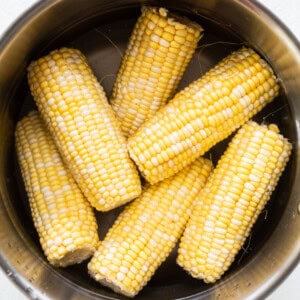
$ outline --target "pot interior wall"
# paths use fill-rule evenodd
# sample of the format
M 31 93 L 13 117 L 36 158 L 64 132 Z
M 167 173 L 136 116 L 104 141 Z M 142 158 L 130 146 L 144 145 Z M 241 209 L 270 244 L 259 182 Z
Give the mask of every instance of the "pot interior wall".
M 30 50 L 26 55 L 26 63 L 60 46 L 69 46 L 78 48 L 85 53 L 93 70 L 109 96 L 111 92 L 116 73 L 129 36 L 140 10 L 137 6 L 121 9 L 104 11 L 86 17 L 65 27 L 59 36 L 51 32 L 49 40 L 44 38 L 39 41 L 40 47 Z M 39 245 L 37 234 L 33 226 L 27 199 L 17 163 L 14 148 L 13 130 L 17 121 L 35 107 L 34 103 L 28 88 L 25 67 L 17 75 L 1 105 L 1 123 L 4 124 L 1 131 L 1 138 L 4 142 L 2 146 L 0 166 L 1 190 L 6 195 L 3 199 L 12 219 L 21 236 L 33 250 L 35 255 L 46 261 Z M 205 34 L 181 82 L 179 89 L 181 89 L 193 80 L 199 77 L 208 69 L 233 50 L 239 48 L 245 41 L 230 29 L 230 26 L 223 26 L 205 15 L 193 14 L 184 9 L 176 10 L 201 23 L 205 30 Z M 235 262 L 219 284 L 233 276 L 255 257 L 260 249 L 273 233 L 285 209 L 293 179 L 292 165 L 296 162 L 293 155 L 270 201 L 260 216 L 258 221 Z M 198 294 L 199 297 L 214 293 L 214 285 L 207 285 L 200 281 L 193 279 L 175 264 L 176 248 L 167 260 L 159 269 L 152 279 L 136 299 L 169 299 L 180 298 Z M 285 95 L 282 90 L 281 95 L 277 98 L 253 119 L 260 122 L 270 123 L 274 122 L 279 125 L 281 132 L 292 141 L 297 140 L 291 112 Z M 55 273 L 65 282 L 71 281 L 77 285 L 76 289 L 88 289 L 95 295 L 123 299 L 97 283 L 88 276 L 85 263 L 79 265 L 61 269 L 49 267 L 51 271 Z M 99 223 L 99 233 L 102 238 L 122 208 L 119 208 L 108 213 L 96 213 Z M 212 158 L 215 164 L 227 145 L 227 139 L 209 151 L 206 156 Z

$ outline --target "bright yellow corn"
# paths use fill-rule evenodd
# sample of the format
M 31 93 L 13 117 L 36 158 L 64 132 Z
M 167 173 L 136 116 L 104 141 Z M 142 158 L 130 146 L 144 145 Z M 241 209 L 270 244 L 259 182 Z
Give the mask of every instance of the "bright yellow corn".
M 108 286 L 117 292 L 132 297 L 136 295 L 149 280 L 159 266 L 167 257 L 171 252 L 183 231 L 191 211 L 191 207 L 200 190 L 203 186 L 211 170 L 212 166 L 211 162 L 203 158 L 199 158 L 192 165 L 187 167 L 173 177 L 152 186 L 148 185 L 144 190 L 141 196 L 133 202 L 126 206 L 124 210 L 119 216 L 94 255 L 88 266 L 89 272 L 95 279 L 104 285 Z
M 248 236 L 253 225 L 274 190 L 290 156 L 292 145 L 279 132 L 278 127 L 273 124 L 268 126 L 255 123 L 251 121 L 241 127 L 230 143 L 197 199 L 179 246 L 177 262 L 195 278 L 202 279 L 209 284 L 218 280 L 229 267 Z
M 63 49 L 53 51 L 48 55 L 32 63 L 28 69 L 28 76 L 30 88 L 33 96 L 42 115 L 67 166 L 86 197 L 97 210 L 106 211 L 132 200 L 141 193 L 140 179 L 137 171 L 127 152 L 126 140 L 123 136 L 118 122 L 113 111 L 107 101 L 104 91 L 93 74 L 86 59 L 80 51 L 75 49 L 61 48 Z
M 155 116 L 147 120 L 128 140 L 128 146 L 130 154 L 144 176 L 151 184 L 155 183 L 174 174 L 203 154 L 218 142 L 229 136 L 234 130 L 247 121 L 260 110 L 278 94 L 279 87 L 276 83 L 276 79 L 271 69 L 262 58 L 252 50 L 247 48 L 242 48 L 228 56 L 202 77 L 191 84 L 179 93 L 164 107 L 157 112 Z
M 50 263 L 56 266 L 66 266 L 80 262 L 91 256 L 97 248 L 99 242 L 97 228 L 97 223 L 92 208 L 81 192 L 74 180 L 71 176 L 63 163 L 53 140 L 45 126 L 38 112 L 31 112 L 18 123 L 15 131 L 17 155 L 21 171 L 28 197 L 34 224 L 39 235 L 41 245 L 44 252 Z
M 198 42 L 202 35 L 203 29 L 198 24 L 172 14 L 167 10 L 163 8 L 144 7 L 130 38 L 129 43 L 117 75 L 110 101 L 114 110 L 121 123 L 121 127 L 125 136 L 131 135 L 145 120 L 151 116 L 172 97 L 185 70 L 192 57 Z

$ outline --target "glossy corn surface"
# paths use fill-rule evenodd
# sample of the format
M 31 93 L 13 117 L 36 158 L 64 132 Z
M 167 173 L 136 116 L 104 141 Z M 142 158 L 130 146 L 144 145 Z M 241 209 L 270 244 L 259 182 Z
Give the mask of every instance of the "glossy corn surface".
M 200 192 L 185 230 L 180 242 L 178 253 L 177 263 L 194 277 L 203 280 L 208 283 L 212 283 L 219 279 L 230 266 L 249 234 L 254 223 L 273 192 L 290 156 L 292 145 L 280 134 L 276 125 L 260 125 L 251 121 L 240 128 L 216 166 L 205 186 Z
M 150 7 L 144 7 L 131 35 L 127 48 L 121 63 L 113 89 L 112 95 L 110 101 L 115 112 L 121 123 L 122 130 L 125 136 L 130 136 L 148 118 L 154 115 L 157 110 L 162 106 L 172 97 L 185 70 L 193 55 L 203 31 L 200 25 L 185 18 L 180 17 L 170 13 L 167 9 Z
M 32 95 L 42 115 L 67 166 L 86 197 L 97 210 L 106 211 L 132 200 L 140 194 L 141 190 L 140 180 L 136 169 L 129 157 L 127 150 L 126 141 L 122 134 L 119 124 L 112 109 L 108 103 L 103 89 L 98 82 L 84 56 L 78 49 L 62 48 L 54 51 L 30 64 L 28 71 L 28 79 Z
M 211 170 L 212 166 L 210 161 L 199 157 L 192 165 L 187 167 L 173 177 L 152 186 L 148 184 L 145 188 L 141 196 L 131 203 L 126 206 L 124 210 L 119 216 L 94 255 L 88 266 L 89 272 L 94 279 L 120 293 L 130 297 L 135 296 L 150 279 L 158 267 L 167 257 L 171 252 L 183 231 L 186 223 L 190 214 L 192 205 L 200 190 L 203 186 Z
M 31 112 L 17 124 L 15 135 L 17 155 L 23 179 L 28 196 L 31 212 L 35 227 L 38 233 L 43 251 L 52 265 L 64 267 L 73 264 L 78 263 L 90 257 L 96 249 L 99 241 L 98 236 L 96 219 L 93 211 L 90 205 L 83 195 L 61 159 L 53 140 L 45 126 L 38 112 Z
M 247 121 L 278 95 L 279 87 L 273 72 L 263 59 L 250 48 L 241 48 L 224 59 L 202 77 L 192 83 L 183 90 L 176 94 L 174 98 L 154 116 L 146 121 L 128 140 L 128 146 L 131 157 L 136 163 L 145 178 L 152 184 L 171 176 L 202 155 L 218 142 L 226 138 L 236 129 Z

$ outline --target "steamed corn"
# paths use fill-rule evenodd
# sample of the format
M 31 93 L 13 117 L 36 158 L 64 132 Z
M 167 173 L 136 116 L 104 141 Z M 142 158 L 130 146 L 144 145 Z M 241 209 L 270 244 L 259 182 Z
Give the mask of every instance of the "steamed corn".
M 83 195 L 63 163 L 53 140 L 44 125 L 38 112 L 31 112 L 18 123 L 15 131 L 17 155 L 26 190 L 28 194 L 29 202 L 35 227 L 38 233 L 43 251 L 51 264 L 64 267 L 73 264 L 78 263 L 90 257 L 96 249 L 99 243 L 96 218 L 90 205 Z
M 138 173 L 127 152 L 126 141 L 122 134 L 119 124 L 108 102 L 103 89 L 97 81 L 84 56 L 79 50 L 66 48 L 53 51 L 29 65 L 28 72 L 28 78 L 31 92 L 41 114 L 68 168 L 86 197 L 97 210 L 106 211 L 121 205 L 137 197 L 141 192 L 141 186 Z
M 219 279 L 230 266 L 249 234 L 254 223 L 273 192 L 290 156 L 292 145 L 279 132 L 278 127 L 273 124 L 266 126 L 251 121 L 241 127 L 230 143 L 195 202 L 192 213 L 180 242 L 177 261 L 180 265 L 194 277 L 203 280 L 208 283 L 212 283 Z
M 157 110 L 162 106 L 172 97 L 185 70 L 192 57 L 203 30 L 198 24 L 187 19 L 172 14 L 167 10 L 163 8 L 144 7 L 132 33 L 124 56 L 115 81 L 110 102 L 120 121 L 122 130 L 125 136 L 130 136 L 148 118 L 154 115 Z
M 132 297 L 136 295 L 149 280 L 159 266 L 167 257 L 174 247 L 183 231 L 189 216 L 193 202 L 204 184 L 211 170 L 212 166 L 211 162 L 203 158 L 199 158 L 192 165 L 187 167 L 173 177 L 152 186 L 148 185 L 143 192 L 141 196 L 131 203 L 126 206 L 124 210 L 119 216 L 94 255 L 88 266 L 89 272 L 95 279 L 104 285 L 108 286 L 117 292 Z
M 236 129 L 248 120 L 278 95 L 279 87 L 273 72 L 263 59 L 250 48 L 241 48 L 224 59 L 202 77 L 192 83 L 183 90 L 176 94 L 174 98 L 151 118 L 146 121 L 128 140 L 128 146 L 131 157 L 135 162 L 145 178 L 152 184 L 171 176 L 202 155 L 218 142 L 226 138 Z

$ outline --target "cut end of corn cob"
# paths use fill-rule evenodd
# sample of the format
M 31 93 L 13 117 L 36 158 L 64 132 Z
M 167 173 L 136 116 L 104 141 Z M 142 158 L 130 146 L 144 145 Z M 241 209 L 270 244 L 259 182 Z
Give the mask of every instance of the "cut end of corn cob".
M 230 266 L 248 236 L 257 218 L 270 198 L 285 167 L 290 156 L 292 147 L 288 140 L 279 134 L 278 127 L 274 124 L 267 126 L 250 121 L 241 127 L 230 143 L 195 202 L 192 213 L 180 242 L 177 259 L 177 263 L 194 277 L 203 280 L 208 283 L 212 283 L 219 279 Z
M 84 261 L 91 257 L 95 252 L 96 251 L 96 247 L 87 245 L 88 246 L 84 246 L 76 248 L 76 250 L 68 252 L 61 258 L 56 259 L 56 258 L 50 261 L 53 266 L 61 267 L 65 267 L 83 262 Z
M 90 257 L 95 251 L 99 241 L 98 237 L 97 224 L 93 211 L 87 200 L 86 200 L 64 164 L 53 141 L 38 112 L 33 111 L 21 120 L 17 125 L 15 134 L 17 155 L 26 190 L 28 195 L 31 212 L 35 227 L 38 233 L 43 250 L 47 258 L 52 265 L 64 267 L 73 264 L 78 263 Z
M 208 159 L 200 158 L 171 178 L 165 180 L 155 185 L 148 185 L 144 190 L 141 196 L 131 203 L 126 206 L 124 210 L 119 216 L 94 255 L 88 266 L 89 272 L 93 278 L 102 284 L 111 288 L 116 292 L 131 297 L 135 296 L 146 284 L 160 265 L 169 255 L 182 233 L 191 211 L 194 201 L 209 175 L 212 168 L 212 164 Z
M 129 136 L 134 133 L 137 129 L 146 119 L 150 117 L 172 97 L 185 70 L 197 46 L 197 44 L 203 33 L 203 29 L 200 25 L 185 18 L 171 13 L 165 8 L 144 7 L 131 35 L 127 48 L 117 75 L 110 101 L 111 105 L 120 121 L 122 130 L 125 136 Z
M 137 197 L 141 192 L 140 178 L 136 169 L 128 154 L 126 142 L 114 113 L 108 102 L 103 89 L 98 82 L 82 53 L 78 49 L 63 48 L 51 52 L 47 55 L 30 64 L 28 71 L 28 80 L 33 97 L 65 163 L 82 191 L 93 207 L 102 211 L 107 211 L 123 204 Z
M 261 57 L 250 48 L 241 48 L 224 59 L 202 77 L 192 83 L 183 90 L 176 94 L 174 98 L 165 106 L 158 111 L 156 115 L 146 121 L 128 140 L 128 148 L 131 156 L 147 181 L 153 184 L 171 176 L 205 153 L 217 143 L 226 138 L 278 95 L 279 87 L 273 71 Z

